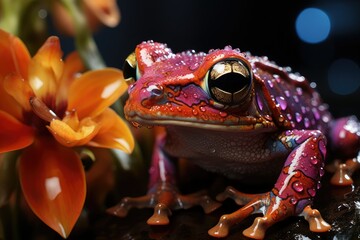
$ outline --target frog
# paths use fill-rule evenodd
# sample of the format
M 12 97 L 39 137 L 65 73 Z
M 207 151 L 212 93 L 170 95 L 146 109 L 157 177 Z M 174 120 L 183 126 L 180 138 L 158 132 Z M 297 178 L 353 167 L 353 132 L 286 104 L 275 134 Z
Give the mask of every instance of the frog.
M 243 235 L 255 239 L 263 239 L 269 227 L 292 216 L 302 216 L 309 224 L 310 232 L 328 232 L 332 226 L 324 220 L 320 212 L 312 206 L 317 193 L 321 187 L 321 179 L 325 172 L 325 161 L 328 150 L 335 152 L 350 162 L 340 164 L 334 181 L 344 185 L 351 184 L 350 169 L 358 168 L 360 144 L 360 125 L 356 116 L 352 116 L 335 119 L 329 111 L 329 107 L 321 98 L 314 84 L 298 73 L 294 73 L 290 67 L 281 67 L 266 57 L 259 57 L 230 46 L 205 52 L 185 51 L 174 54 L 167 44 L 151 41 L 145 41 L 136 46 L 135 51 L 128 56 L 123 69 L 125 78 L 129 85 L 128 92 L 129 96 L 124 107 L 125 116 L 135 127 L 148 126 L 146 127 L 161 126 L 166 130 L 157 132 L 149 173 L 148 191 L 144 196 L 123 198 L 118 204 L 108 209 L 108 213 L 121 217 L 126 216 L 131 208 L 153 208 L 155 213 L 146 221 L 150 225 L 167 225 L 174 210 L 184 209 L 200 205 L 207 214 L 220 207 L 220 203 L 228 198 L 233 199 L 240 208 L 234 212 L 222 215 L 217 224 L 207 231 L 212 237 L 227 237 L 231 228 L 253 214 L 262 214 L 253 220 L 253 224 L 243 231 Z M 223 175 L 240 183 L 257 183 L 266 182 L 273 179 L 274 185 L 270 191 L 258 193 L 245 193 L 230 185 L 213 200 L 207 193 L 181 194 L 177 187 L 175 159 L 181 158 L 191 162 L 210 172 Z

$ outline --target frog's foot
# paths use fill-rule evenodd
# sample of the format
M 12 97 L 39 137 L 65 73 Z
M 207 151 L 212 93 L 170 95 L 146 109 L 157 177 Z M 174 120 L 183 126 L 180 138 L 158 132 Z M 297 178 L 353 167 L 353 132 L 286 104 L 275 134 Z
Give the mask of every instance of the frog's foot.
M 331 184 L 339 186 L 349 186 L 353 184 L 352 175 L 352 174 L 360 168 L 360 164 L 357 160 L 357 158 L 347 160 L 345 163 L 339 163 L 339 161 L 335 161 L 335 163 L 331 166 L 327 168 L 329 171 L 334 173 L 334 174 L 331 179 Z
M 259 212 L 261 208 L 263 208 L 270 200 L 270 193 L 260 194 L 254 194 L 254 195 L 242 193 L 238 191 L 231 187 L 228 187 L 225 191 L 217 196 L 217 200 L 224 200 L 227 198 L 231 198 L 237 203 L 243 206 L 246 201 L 247 203 L 245 206 L 234 212 L 230 214 L 226 214 L 221 217 L 217 225 L 212 228 L 208 231 L 209 235 L 216 237 L 226 237 L 229 233 L 230 228 L 235 224 L 239 223 L 250 215 Z M 257 233 L 258 239 L 260 235 L 263 236 L 266 230 L 260 229 Z
M 156 186 L 155 189 L 149 191 L 147 195 L 139 197 L 132 198 L 128 197 L 121 200 L 120 203 L 115 206 L 108 209 L 107 212 L 111 214 L 119 217 L 123 217 L 127 215 L 128 211 L 132 208 L 154 208 L 154 212 L 152 216 L 148 219 L 147 223 L 150 225 L 166 225 L 170 223 L 169 218 L 172 210 L 183 209 L 187 209 L 197 205 L 199 205 L 203 208 L 205 213 L 209 213 L 219 208 L 221 204 L 213 200 L 207 195 L 203 192 L 200 192 L 188 195 L 180 195 L 173 185 L 166 183 L 161 183 Z
M 309 224 L 310 231 L 315 232 L 325 232 L 331 229 L 331 227 L 322 217 L 319 211 L 315 209 L 312 209 L 309 205 L 307 206 L 306 206 L 300 216 L 304 216 L 305 220 L 307 220 Z
M 309 223 L 311 231 L 318 232 L 325 232 L 330 229 L 330 225 L 324 221 L 318 210 L 312 209 L 308 204 L 299 214 L 295 214 L 298 210 L 295 203 L 290 199 L 281 199 L 272 192 L 261 194 L 245 194 L 237 191 L 229 187 L 225 192 L 219 195 L 218 199 L 224 199 L 225 195 L 241 203 L 252 198 L 245 206 L 230 214 L 223 215 L 220 219 L 217 225 L 210 229 L 208 232 L 212 237 L 226 237 L 229 233 L 230 228 L 235 224 L 239 223 L 252 214 L 259 213 L 263 213 L 264 217 L 257 217 L 249 228 L 243 231 L 243 234 L 247 237 L 255 239 L 263 239 L 268 228 L 277 222 L 294 215 L 303 216 Z

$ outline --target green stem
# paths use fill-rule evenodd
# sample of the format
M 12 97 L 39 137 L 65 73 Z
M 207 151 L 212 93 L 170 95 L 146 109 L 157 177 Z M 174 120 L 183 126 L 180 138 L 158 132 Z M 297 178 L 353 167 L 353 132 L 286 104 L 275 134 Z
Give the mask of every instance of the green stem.
M 106 65 L 99 52 L 96 44 L 88 27 L 86 19 L 79 5 L 79 1 L 69 0 L 61 0 L 62 3 L 68 11 L 72 17 L 75 27 L 76 37 L 75 35 L 76 41 L 76 47 L 85 64 L 88 69 L 98 69 L 105 68 Z

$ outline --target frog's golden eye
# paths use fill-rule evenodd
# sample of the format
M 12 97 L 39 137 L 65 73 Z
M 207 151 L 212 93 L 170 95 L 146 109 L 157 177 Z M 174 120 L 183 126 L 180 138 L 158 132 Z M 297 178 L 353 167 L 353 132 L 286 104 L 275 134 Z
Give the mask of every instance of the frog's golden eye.
M 137 80 L 139 75 L 138 72 L 137 62 L 135 54 L 135 52 L 134 52 L 130 54 L 126 59 L 123 66 L 123 73 L 125 80 L 128 84 L 129 85 L 133 83 Z
M 252 75 L 247 65 L 241 61 L 237 59 L 225 59 L 215 64 L 210 68 L 205 77 L 204 81 L 205 87 L 207 91 L 214 100 L 219 103 L 226 105 L 238 105 L 242 103 L 246 98 L 249 94 L 251 89 L 252 83 Z

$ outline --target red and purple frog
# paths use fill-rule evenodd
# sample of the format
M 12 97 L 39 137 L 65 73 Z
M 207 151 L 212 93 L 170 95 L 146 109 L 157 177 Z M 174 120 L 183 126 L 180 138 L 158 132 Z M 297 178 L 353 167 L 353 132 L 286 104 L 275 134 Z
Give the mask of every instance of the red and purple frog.
M 230 47 L 210 51 L 206 54 L 189 51 L 175 54 L 164 44 L 148 41 L 138 45 L 134 53 L 128 56 L 124 70 L 124 75 L 129 82 L 129 98 L 124 109 L 126 118 L 136 126 L 164 126 L 167 133 L 157 135 L 156 139 L 150 172 L 148 195 L 136 198 L 124 198 L 120 203 L 108 210 L 114 215 L 125 216 L 131 207 L 154 207 L 154 215 L 147 220 L 150 225 L 167 225 L 172 210 L 201 205 L 205 212 L 210 212 L 219 207 L 219 203 L 210 199 L 207 195 L 181 195 L 176 187 L 175 168 L 172 158 L 184 158 L 209 171 L 220 173 L 228 177 L 237 179 L 241 182 L 265 182 L 274 177 L 278 177 L 271 191 L 258 194 L 246 194 L 229 187 L 217 196 L 218 202 L 230 197 L 243 207 L 232 213 L 221 216 L 219 223 L 207 232 L 214 237 L 226 237 L 231 227 L 254 213 L 263 213 L 262 217 L 255 218 L 253 224 L 243 232 L 245 236 L 256 239 L 262 239 L 270 226 L 291 216 L 302 216 L 309 222 L 310 230 L 316 232 L 327 232 L 331 227 L 321 216 L 319 211 L 311 207 L 314 198 L 321 185 L 320 180 L 324 173 L 325 160 L 327 149 L 331 149 L 345 159 L 350 159 L 347 164 L 353 168 L 358 166 L 360 143 L 360 125 L 355 116 L 335 120 L 313 86 L 301 75 L 292 73 L 291 69 L 279 67 L 265 57 L 257 57 Z M 333 181 L 342 184 L 351 184 L 351 178 L 345 174 L 337 174 Z M 343 170 L 348 165 L 341 164 Z

